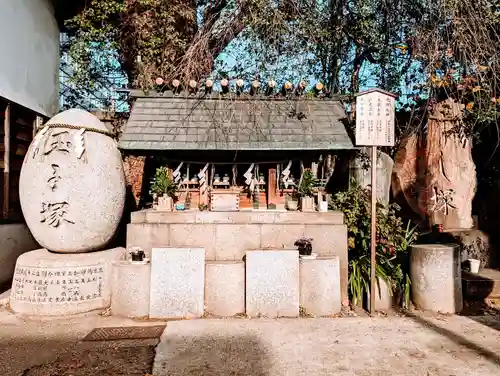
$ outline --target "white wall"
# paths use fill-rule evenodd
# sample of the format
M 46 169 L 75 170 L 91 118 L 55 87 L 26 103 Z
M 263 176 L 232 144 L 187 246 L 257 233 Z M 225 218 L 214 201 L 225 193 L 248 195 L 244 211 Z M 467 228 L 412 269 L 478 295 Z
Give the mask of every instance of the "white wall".
M 41 248 L 38 244 L 25 224 L 4 224 L 0 226 L 0 285 L 9 281 L 13 277 L 16 262 L 18 257 L 22 254 L 26 252 Z
M 52 116 L 57 112 L 58 105 L 59 38 L 59 30 L 54 15 L 53 7 L 50 0 L 0 0 L 0 96 L 43 115 Z

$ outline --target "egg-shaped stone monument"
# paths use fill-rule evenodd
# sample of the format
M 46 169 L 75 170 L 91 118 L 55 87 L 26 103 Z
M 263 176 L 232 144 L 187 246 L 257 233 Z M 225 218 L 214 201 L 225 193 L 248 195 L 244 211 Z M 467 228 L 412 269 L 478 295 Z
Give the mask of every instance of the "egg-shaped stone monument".
M 25 157 L 21 171 L 19 186 L 20 202 L 26 222 L 34 237 L 41 246 L 52 252 L 65 253 L 79 253 L 100 250 L 110 241 L 117 229 L 124 209 L 125 199 L 125 179 L 121 155 L 111 134 L 103 123 L 95 116 L 83 110 L 72 109 L 58 114 L 48 121 L 38 132 L 31 144 Z

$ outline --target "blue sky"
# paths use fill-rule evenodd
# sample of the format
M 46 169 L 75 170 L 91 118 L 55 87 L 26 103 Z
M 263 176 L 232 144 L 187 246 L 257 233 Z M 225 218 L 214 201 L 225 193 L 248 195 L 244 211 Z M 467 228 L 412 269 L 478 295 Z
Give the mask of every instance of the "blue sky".
M 260 52 L 264 50 L 265 46 L 259 46 L 254 43 L 250 49 L 250 43 L 243 32 L 239 37 L 232 41 L 220 55 L 215 62 L 212 76 L 216 79 L 220 78 L 219 72 L 224 71 L 229 77 L 234 78 L 240 77 L 246 79 L 247 85 L 258 76 L 264 82 L 272 78 L 279 84 L 289 81 L 296 83 L 304 80 L 312 86 L 318 81 L 309 71 L 315 63 L 315 57 L 310 54 L 296 54 L 292 56 L 280 56 L 276 62 L 264 62 L 252 60 L 251 49 Z M 107 82 L 103 83 L 96 87 L 92 95 L 87 95 L 82 101 L 82 106 L 91 107 L 98 107 L 102 97 L 112 97 L 117 111 L 128 111 L 128 105 L 120 101 L 120 96 L 113 89 L 127 87 L 127 78 L 119 75 L 114 77 L 108 77 Z M 377 86 L 377 67 L 365 61 L 360 72 L 360 92 Z M 67 56 L 62 56 L 61 60 L 60 83 L 60 106 L 64 105 L 64 94 L 72 84 L 68 81 L 72 71 Z M 97 48 L 94 55 L 96 60 L 105 59 L 118 66 L 117 54 Z M 400 102 L 405 103 L 409 95 L 416 93 L 415 87 L 408 87 L 402 78 L 400 89 L 401 93 Z M 349 81 L 349 75 L 341 72 L 341 79 Z M 418 65 L 414 64 L 410 69 L 416 72 Z M 425 77 L 417 76 L 417 81 L 422 81 Z

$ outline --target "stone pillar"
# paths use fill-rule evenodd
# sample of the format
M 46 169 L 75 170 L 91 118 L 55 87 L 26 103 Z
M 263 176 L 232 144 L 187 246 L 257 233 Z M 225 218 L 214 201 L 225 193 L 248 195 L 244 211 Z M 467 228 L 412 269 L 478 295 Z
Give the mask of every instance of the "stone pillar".
M 267 203 L 276 205 L 277 204 L 276 200 L 277 190 L 277 170 L 275 169 L 269 169 L 268 172 L 268 184 L 267 188 L 268 192 L 268 198 Z
M 376 168 L 377 178 L 377 200 L 387 206 L 390 200 L 391 180 L 392 172 L 394 164 L 393 160 L 386 154 L 382 152 L 377 152 L 377 164 Z M 350 177 L 354 179 L 361 187 L 365 188 L 371 185 L 371 161 L 359 157 L 350 162 Z M 364 148 L 363 152 L 368 154 L 369 148 Z
M 410 254 L 410 273 L 412 285 L 412 299 L 416 307 L 423 310 L 427 310 L 444 313 L 456 313 L 461 311 L 463 306 L 461 272 L 461 263 L 459 246 L 455 244 L 444 245 L 444 244 L 411 245 Z
M 144 172 L 145 158 L 146 157 L 142 156 L 127 155 L 124 159 L 123 164 L 125 173 L 126 181 L 126 185 L 131 188 L 136 204 L 138 206 L 142 193 L 143 176 Z
M 151 264 L 132 263 L 128 261 L 121 261 L 113 264 L 113 277 L 111 287 L 111 311 L 113 315 L 129 317 L 147 317 L 149 313 L 150 290 Z
M 150 299 L 149 314 L 150 318 L 190 318 L 201 317 L 204 312 L 205 254 L 204 248 L 153 248 L 151 254 L 151 266 Z
M 234 316 L 245 312 L 245 263 L 242 261 L 206 261 L 205 294 L 205 308 L 208 313 L 225 317 Z
M 339 258 L 335 256 L 333 257 L 325 257 L 314 259 L 300 259 L 300 305 L 305 311 L 308 314 L 316 316 L 327 316 L 339 313 L 341 309 L 340 269 Z
M 299 255 L 297 250 L 280 250 L 270 251 L 246 251 L 246 314 L 251 317 L 256 317 L 260 316 L 272 318 L 281 317 L 299 317 Z

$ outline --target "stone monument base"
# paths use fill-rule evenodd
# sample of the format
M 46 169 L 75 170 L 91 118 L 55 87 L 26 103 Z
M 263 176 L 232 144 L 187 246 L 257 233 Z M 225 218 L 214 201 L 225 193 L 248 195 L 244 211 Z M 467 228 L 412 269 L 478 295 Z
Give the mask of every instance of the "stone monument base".
M 123 258 L 126 252 L 124 248 L 116 248 L 102 251 L 77 254 L 61 254 L 49 252 L 45 249 L 40 249 L 25 253 L 18 258 L 14 274 L 10 299 L 10 306 L 15 313 L 33 316 L 59 316 L 79 314 L 95 310 L 104 309 L 110 306 L 111 296 L 112 263 Z

